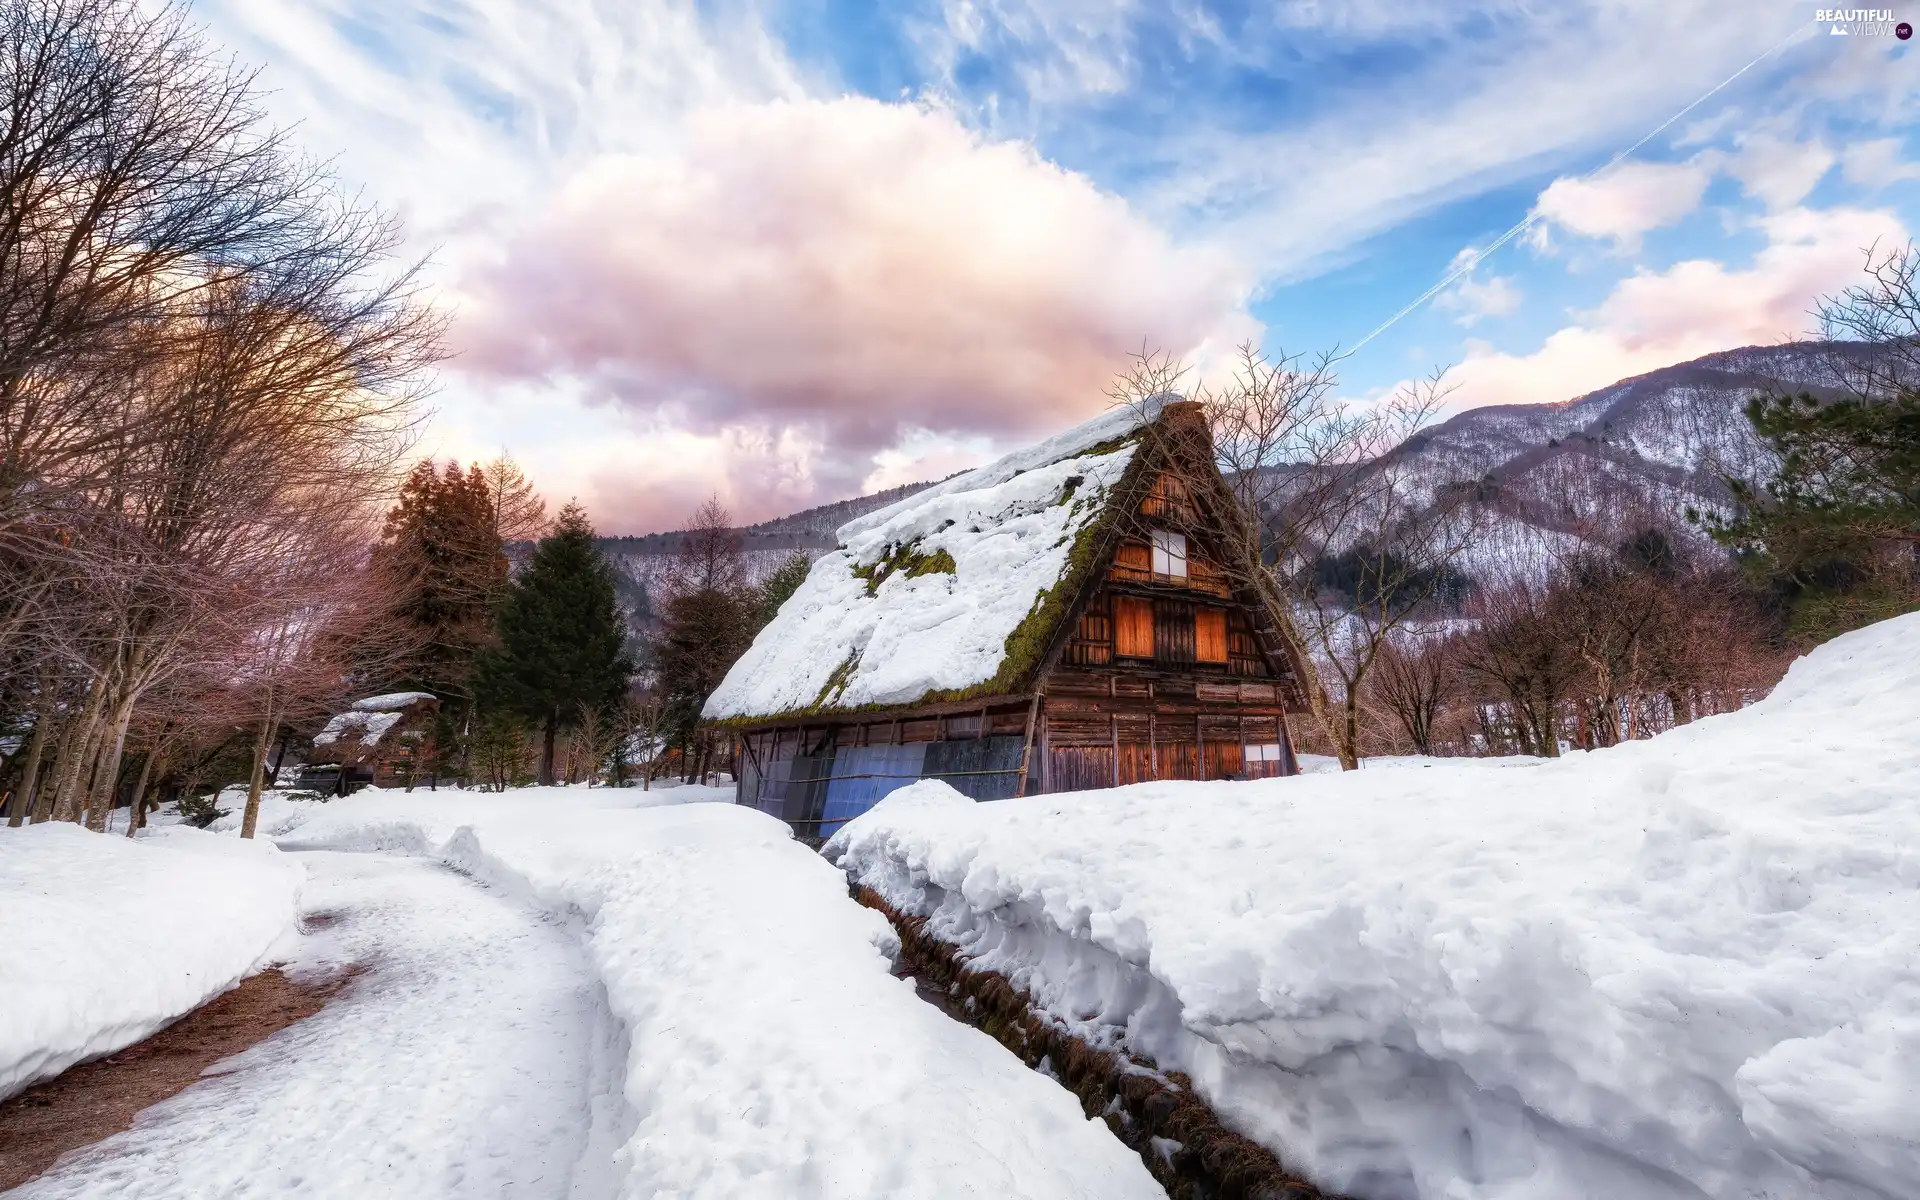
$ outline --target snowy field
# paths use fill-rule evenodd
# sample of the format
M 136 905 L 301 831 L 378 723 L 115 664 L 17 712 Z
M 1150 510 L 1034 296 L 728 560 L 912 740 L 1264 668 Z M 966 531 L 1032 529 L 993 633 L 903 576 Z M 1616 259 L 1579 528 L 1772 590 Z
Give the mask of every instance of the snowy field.
M 269 794 L 260 829 L 308 873 L 306 908 L 338 918 L 287 952 L 295 972 L 355 962 L 365 970 L 327 1010 L 274 1036 L 21 1193 L 30 1196 L 570 1197 L 1021 1197 L 1089 1200 L 1162 1195 L 1136 1156 L 1082 1114 L 1076 1099 L 979 1032 L 950 1020 L 889 972 L 895 937 L 883 918 L 849 900 L 845 877 L 764 814 L 731 805 L 731 788 L 593 789 L 571 786 L 504 793 L 366 791 L 324 803 Z M 208 832 L 169 830 L 166 838 L 236 847 L 237 812 Z
M 1081 1032 L 1188 1072 L 1225 1119 L 1325 1185 L 1374 1200 L 1914 1198 L 1920 1187 L 1920 614 L 1844 636 L 1799 662 L 1768 701 L 1646 741 L 1551 761 L 1400 761 L 1389 769 L 1246 783 L 1168 783 L 976 805 L 934 781 L 904 789 L 839 832 L 826 851 L 855 878 L 1020 985 Z
M 64 822 L 0 830 L 0 1098 L 75 1064 L 131 1044 L 229 988 L 274 958 L 293 935 L 302 868 L 271 846 L 211 837 L 192 830 L 160 830 L 138 840 L 101 835 Z
M 621 1043 L 621 1062 L 608 1064 L 617 1086 L 596 1136 L 614 1171 L 614 1194 L 637 1197 L 1150 1197 L 1162 1194 L 1138 1160 L 1058 1086 L 1031 1071 L 986 1036 L 950 1020 L 889 973 L 894 934 L 881 917 L 849 901 L 844 877 L 763 813 L 725 803 L 677 803 L 683 800 L 731 800 L 731 789 L 620 790 L 568 788 L 504 794 L 364 792 L 326 804 L 288 804 L 273 818 L 278 842 L 288 850 L 385 851 L 434 857 L 576 929 Z

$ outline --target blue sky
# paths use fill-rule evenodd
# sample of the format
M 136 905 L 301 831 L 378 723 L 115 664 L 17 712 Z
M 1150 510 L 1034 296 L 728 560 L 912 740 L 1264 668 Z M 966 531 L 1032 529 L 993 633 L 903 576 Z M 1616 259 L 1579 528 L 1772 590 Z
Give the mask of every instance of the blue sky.
M 1864 28 L 1836 37 L 1801 3 L 1107 3 L 693 4 L 654 0 L 201 0 L 211 34 L 262 69 L 272 111 L 368 198 L 401 214 L 454 321 L 455 349 L 423 449 L 472 457 L 510 448 L 554 499 L 579 495 L 609 532 L 665 528 L 710 493 L 748 520 L 954 468 L 1099 411 L 1102 385 L 1129 348 L 1155 345 L 1211 369 L 1242 339 L 1293 352 L 1350 345 L 1520 220 L 1535 224 L 1345 362 L 1344 389 L 1359 398 L 1449 364 L 1460 404 L 1558 401 L 1672 360 L 1805 333 L 1813 300 L 1851 281 L 1867 244 L 1903 243 L 1920 221 L 1920 62 L 1909 44 Z M 1698 105 L 1610 172 L 1588 174 L 1698 100 Z

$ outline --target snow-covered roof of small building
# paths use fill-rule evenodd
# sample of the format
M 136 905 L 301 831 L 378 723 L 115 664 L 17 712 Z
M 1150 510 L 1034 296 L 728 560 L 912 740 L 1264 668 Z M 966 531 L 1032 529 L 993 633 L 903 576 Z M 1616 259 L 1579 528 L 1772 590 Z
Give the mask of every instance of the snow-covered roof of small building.
M 437 700 L 433 694 L 420 691 L 408 691 L 372 696 L 353 702 L 352 708 L 364 712 L 383 712 L 403 710 L 422 701 Z
M 376 745 L 404 716 L 403 711 L 369 712 L 352 709 L 334 716 L 313 740 L 315 746 L 331 745 L 352 733 L 358 733 L 358 743 L 364 747 Z
M 905 704 L 1012 682 L 1008 670 L 1017 631 L 1045 637 L 1065 605 L 1044 602 L 1062 591 L 1080 535 L 1094 527 L 1139 447 L 1138 432 L 1161 413 L 1168 397 L 1108 412 L 1092 421 L 849 522 L 838 529 L 839 548 L 815 562 L 807 578 L 712 694 L 702 713 L 708 719 L 729 720 Z
M 377 695 L 356 701 L 346 710 L 335 715 L 313 739 L 315 748 L 329 747 L 347 741 L 363 751 L 376 746 L 418 706 L 428 702 L 438 705 L 437 697 L 430 693 L 414 691 Z

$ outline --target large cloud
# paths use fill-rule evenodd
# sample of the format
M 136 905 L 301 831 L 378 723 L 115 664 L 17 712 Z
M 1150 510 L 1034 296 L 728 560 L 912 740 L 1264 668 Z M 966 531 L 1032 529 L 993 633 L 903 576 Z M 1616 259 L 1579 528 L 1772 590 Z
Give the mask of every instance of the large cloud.
M 1625 163 L 1591 179 L 1557 178 L 1538 198 L 1537 213 L 1558 225 L 1582 236 L 1611 238 L 1624 247 L 1633 247 L 1644 233 L 1676 222 L 1696 209 L 1711 179 L 1711 170 L 1702 162 L 1680 164 Z
M 1078 420 L 1103 407 L 1102 389 L 1126 353 L 1144 344 L 1182 354 L 1253 332 L 1243 306 L 1251 280 L 1229 257 L 1206 247 L 1180 247 L 1118 200 L 1018 143 L 986 141 L 939 110 L 852 99 L 725 106 L 694 115 L 672 153 L 600 157 L 563 186 L 547 210 L 468 280 L 460 334 L 465 372 L 499 380 L 569 377 L 637 415 L 659 415 L 702 433 L 748 426 L 820 436 L 829 454 L 870 456 L 916 429 L 1026 437 Z
M 1660 272 L 1640 271 L 1617 284 L 1598 308 L 1549 336 L 1535 353 L 1514 356 L 1477 344 L 1450 377 L 1459 386 L 1453 400 L 1463 406 L 1566 400 L 1629 376 L 1723 349 L 1776 342 L 1809 332 L 1811 307 L 1823 296 L 1859 280 L 1865 246 L 1904 243 L 1910 235 L 1891 213 L 1857 209 L 1813 210 L 1798 208 L 1762 218 L 1758 223 L 1767 240 L 1749 267 L 1735 270 L 1712 260 L 1686 260 Z

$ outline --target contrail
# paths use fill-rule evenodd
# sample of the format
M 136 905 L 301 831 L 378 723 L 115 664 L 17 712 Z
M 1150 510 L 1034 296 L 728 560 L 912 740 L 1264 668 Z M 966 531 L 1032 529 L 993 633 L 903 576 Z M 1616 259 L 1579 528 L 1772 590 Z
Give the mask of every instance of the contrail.
M 1537 223 L 1542 216 L 1536 209 L 1488 245 L 1442 277 L 1439 281 L 1355 343 L 1342 357 L 1350 356 L 1468 272 L 1496 250 Z M 1818 22 L 1810 22 L 1755 58 L 1631 145 L 1621 150 L 1605 163 L 1579 178 L 1583 182 L 1594 178 L 1611 169 L 1690 112 L 1735 81 L 1753 67 L 1808 34 Z

